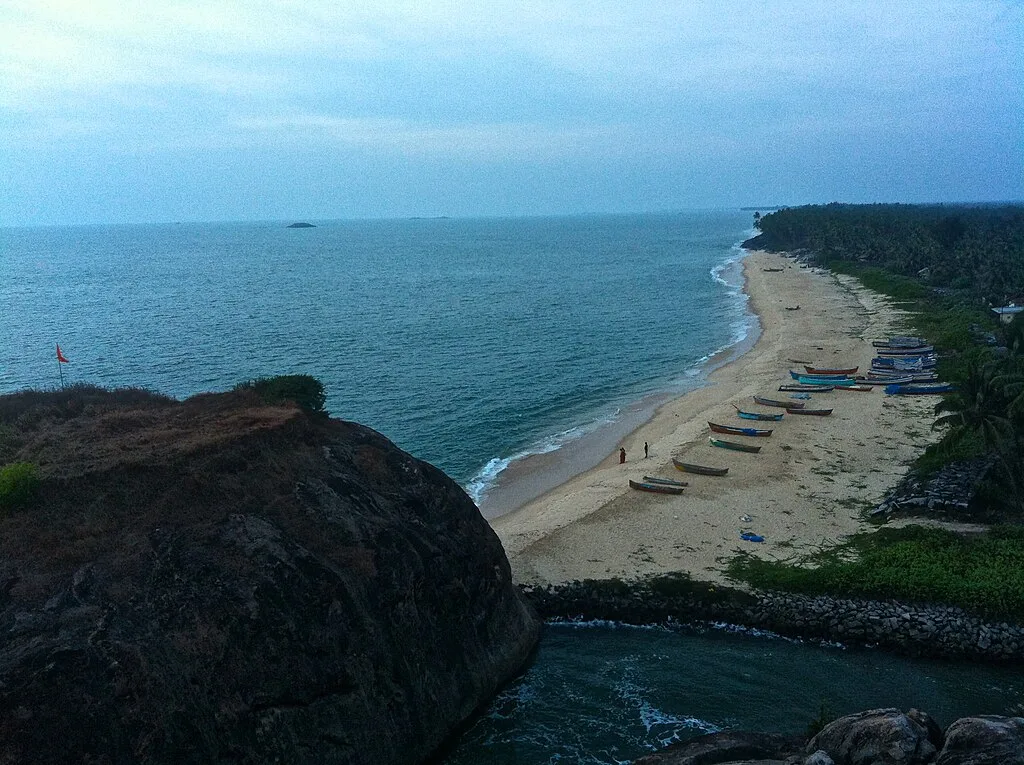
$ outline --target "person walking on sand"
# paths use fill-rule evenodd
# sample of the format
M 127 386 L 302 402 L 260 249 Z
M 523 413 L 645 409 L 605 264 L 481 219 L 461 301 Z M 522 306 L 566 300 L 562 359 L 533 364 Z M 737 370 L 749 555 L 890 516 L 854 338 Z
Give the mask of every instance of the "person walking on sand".
M 649 457 L 649 446 L 647 441 L 644 442 L 644 447 L 645 459 Z
M 626 452 L 624 448 L 620 447 L 619 454 L 619 464 L 624 464 L 626 461 Z

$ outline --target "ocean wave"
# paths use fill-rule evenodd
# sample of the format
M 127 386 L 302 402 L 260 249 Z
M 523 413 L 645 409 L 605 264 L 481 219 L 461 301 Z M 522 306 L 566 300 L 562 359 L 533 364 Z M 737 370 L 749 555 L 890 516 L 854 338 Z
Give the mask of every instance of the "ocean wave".
M 508 457 L 496 457 L 491 459 L 469 480 L 464 489 L 478 506 L 489 490 L 496 483 L 498 476 L 514 462 L 533 456 L 551 453 L 561 448 L 570 442 L 577 440 L 614 421 L 621 411 L 617 407 L 612 413 L 601 415 L 588 422 L 542 438 L 531 446 Z

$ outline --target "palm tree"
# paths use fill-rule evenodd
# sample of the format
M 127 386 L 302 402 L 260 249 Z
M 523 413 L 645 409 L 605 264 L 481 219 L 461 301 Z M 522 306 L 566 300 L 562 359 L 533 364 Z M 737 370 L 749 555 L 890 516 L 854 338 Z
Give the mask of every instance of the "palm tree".
M 1020 372 L 1020 364 L 1010 360 L 1003 361 L 988 358 L 979 353 L 969 359 L 966 366 L 966 376 L 953 393 L 946 396 L 935 407 L 935 414 L 947 413 L 937 419 L 932 427 L 950 427 L 945 438 L 951 444 L 971 436 L 979 437 L 988 451 L 996 456 L 999 469 L 999 479 L 1010 492 L 1005 496 L 1009 504 L 1018 509 L 1024 509 L 1024 461 L 1021 448 L 1021 425 L 1024 421 L 1024 376 Z

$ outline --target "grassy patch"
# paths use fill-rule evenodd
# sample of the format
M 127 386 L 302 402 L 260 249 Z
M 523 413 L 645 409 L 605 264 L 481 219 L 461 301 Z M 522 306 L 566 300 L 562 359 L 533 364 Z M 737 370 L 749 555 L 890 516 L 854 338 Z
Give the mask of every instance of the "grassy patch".
M 729 576 L 759 588 L 817 595 L 854 596 L 949 604 L 989 616 L 1024 618 L 1024 527 L 998 527 L 987 533 L 966 537 L 944 530 L 910 526 L 900 529 L 883 529 L 854 536 L 846 542 L 808 555 L 791 562 L 770 562 L 742 553 L 731 559 L 727 569 Z

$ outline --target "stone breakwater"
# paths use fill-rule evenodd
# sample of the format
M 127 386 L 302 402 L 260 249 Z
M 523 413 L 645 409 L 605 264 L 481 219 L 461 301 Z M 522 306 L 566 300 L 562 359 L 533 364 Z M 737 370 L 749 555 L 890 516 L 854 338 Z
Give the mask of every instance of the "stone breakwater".
M 667 578 L 631 583 L 616 580 L 573 582 L 558 586 L 521 588 L 527 599 L 543 618 L 604 619 L 634 624 L 669 622 L 725 622 L 789 636 L 877 647 L 907 656 L 973 659 L 1003 662 L 1024 662 L 1024 626 L 1006 621 L 987 620 L 955 607 L 769 592 L 748 592 Z

